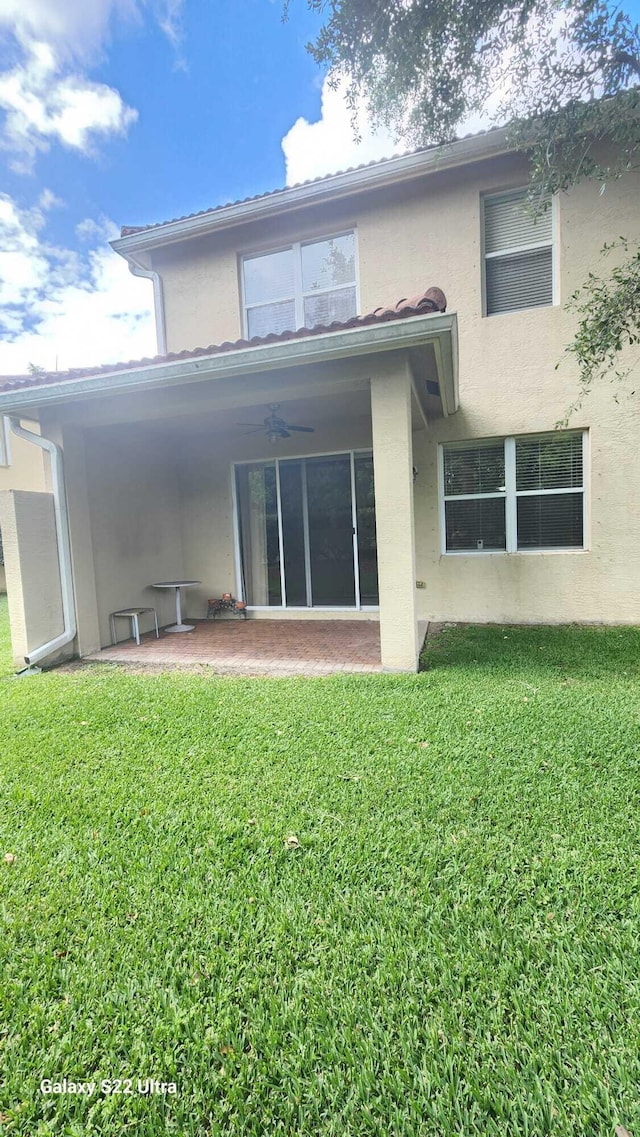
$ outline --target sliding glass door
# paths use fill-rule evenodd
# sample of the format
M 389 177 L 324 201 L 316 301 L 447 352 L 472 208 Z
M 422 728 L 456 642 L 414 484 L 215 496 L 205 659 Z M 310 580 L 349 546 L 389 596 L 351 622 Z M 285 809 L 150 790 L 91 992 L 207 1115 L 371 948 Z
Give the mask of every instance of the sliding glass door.
M 236 465 L 237 524 L 240 568 L 245 601 L 251 606 L 355 608 L 378 605 L 375 511 L 372 455 L 355 451 L 345 454 Z

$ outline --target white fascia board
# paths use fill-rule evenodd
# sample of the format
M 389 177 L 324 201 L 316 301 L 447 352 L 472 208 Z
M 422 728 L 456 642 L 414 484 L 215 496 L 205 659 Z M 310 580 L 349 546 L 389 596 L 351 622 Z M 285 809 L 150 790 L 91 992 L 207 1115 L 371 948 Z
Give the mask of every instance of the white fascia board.
M 447 360 L 452 361 L 451 340 L 457 338 L 457 318 L 455 313 L 434 313 L 334 332 L 329 332 L 274 344 L 250 346 L 212 355 L 135 367 L 130 369 L 83 377 L 0 393 L 0 414 L 13 414 L 30 408 L 99 395 L 124 393 L 146 388 L 173 386 L 202 381 L 210 381 L 271 370 L 324 362 L 394 350 L 404 350 L 437 340 L 443 343 L 442 357 L 445 361 L 443 382 L 454 382 L 455 376 L 447 377 Z
M 125 257 L 178 241 L 306 206 L 405 181 L 429 173 L 450 169 L 511 151 L 505 127 L 417 153 L 389 159 L 379 163 L 271 193 L 264 197 L 220 207 L 195 217 L 172 221 L 111 241 L 112 248 Z

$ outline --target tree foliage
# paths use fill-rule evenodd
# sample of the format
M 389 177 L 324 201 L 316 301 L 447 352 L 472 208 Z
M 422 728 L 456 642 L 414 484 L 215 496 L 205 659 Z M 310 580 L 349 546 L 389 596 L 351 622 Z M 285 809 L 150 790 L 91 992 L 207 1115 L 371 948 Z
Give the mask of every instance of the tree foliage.
M 604 247 L 605 255 L 619 248 L 626 258 L 605 278 L 590 272 L 583 287 L 570 298 L 569 305 L 579 316 L 578 331 L 566 351 L 575 357 L 578 363 L 580 396 L 568 412 L 567 418 L 577 408 L 596 380 L 607 374 L 614 381 L 626 378 L 632 369 L 633 363 L 623 369 L 619 365 L 619 355 L 623 348 L 637 349 L 640 344 L 640 247 L 621 237 L 617 242 Z
M 308 6 L 325 18 L 320 33 L 308 49 L 318 64 L 328 69 L 333 83 L 347 77 L 347 97 L 355 124 L 358 105 L 363 96 L 373 123 L 385 126 L 408 145 L 443 144 L 453 139 L 461 123 L 479 113 L 494 124 L 509 122 L 510 143 L 531 158 L 530 194 L 533 208 L 548 194 L 570 189 L 582 178 L 596 179 L 603 185 L 640 166 L 640 90 L 632 85 L 640 83 L 640 30 L 623 10 L 600 0 L 522 0 L 508 5 L 501 0 L 307 0 Z M 638 327 L 638 246 L 624 239 L 627 258 L 606 282 L 592 274 L 572 303 L 581 316 L 578 334 L 569 349 L 576 356 L 585 390 L 600 369 L 607 368 Z M 603 311 L 601 320 L 594 315 L 596 305 Z

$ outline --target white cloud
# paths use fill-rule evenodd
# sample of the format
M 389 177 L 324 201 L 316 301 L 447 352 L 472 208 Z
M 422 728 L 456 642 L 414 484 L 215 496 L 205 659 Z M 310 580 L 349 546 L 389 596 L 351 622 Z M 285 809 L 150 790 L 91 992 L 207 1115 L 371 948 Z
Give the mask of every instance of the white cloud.
M 297 120 L 282 140 L 282 147 L 286 162 L 286 181 L 289 186 L 306 180 L 393 155 L 399 149 L 392 135 L 382 128 L 374 132 L 362 103 L 358 108 L 358 121 L 360 142 L 355 142 L 351 112 L 345 100 L 345 82 L 333 89 L 326 78 L 322 90 L 321 118 L 316 122 L 310 123 L 302 117 Z
M 147 12 L 153 15 L 172 41 L 178 37 L 180 12 L 183 0 L 0 0 L 0 29 L 4 28 L 24 42 L 43 41 L 54 47 L 59 58 L 79 58 L 86 62 L 88 56 L 98 51 L 107 39 L 112 25 L 118 20 L 139 23 Z
M 106 240 L 116 234 L 115 226 L 103 220 L 94 233 L 96 244 L 83 255 L 69 249 L 48 245 L 42 235 L 44 219 L 41 206 L 33 210 L 21 210 L 9 196 L 1 195 L 0 204 L 0 374 L 24 373 L 30 362 L 51 370 L 94 365 L 154 355 L 156 350 L 151 284 L 132 276 L 126 263 L 108 248 Z
M 61 74 L 53 49 L 45 42 L 32 42 L 25 50 L 25 59 L 11 70 L 0 74 L 0 107 L 5 113 L 2 140 L 3 147 L 20 155 L 14 166 L 20 169 L 30 169 L 36 154 L 49 148 L 53 140 L 83 152 L 91 152 L 96 136 L 124 133 L 137 116 L 137 112 L 124 104 L 118 92 L 104 84 L 94 83 L 82 76 Z

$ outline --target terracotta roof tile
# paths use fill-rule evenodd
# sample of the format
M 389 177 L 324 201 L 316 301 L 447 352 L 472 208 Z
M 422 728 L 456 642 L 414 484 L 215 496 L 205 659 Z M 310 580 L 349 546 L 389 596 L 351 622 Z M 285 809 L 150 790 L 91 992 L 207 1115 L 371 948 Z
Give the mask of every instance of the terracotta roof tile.
M 200 348 L 111 364 L 82 368 L 76 368 L 61 372 L 45 372 L 34 374 L 0 376 L 0 393 L 106 374 L 116 373 L 149 366 L 227 353 L 247 348 L 280 343 L 355 328 L 364 327 L 435 312 L 445 312 L 447 303 L 445 295 L 438 287 L 431 287 L 421 294 L 409 299 L 403 298 L 390 307 L 380 307 L 365 315 L 356 316 L 346 321 L 300 329 L 249 339 L 240 339 Z

